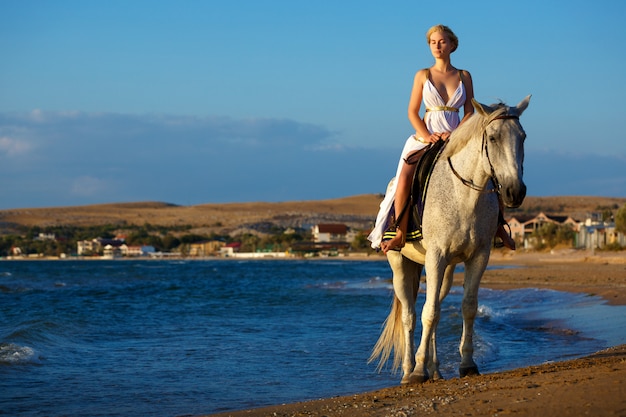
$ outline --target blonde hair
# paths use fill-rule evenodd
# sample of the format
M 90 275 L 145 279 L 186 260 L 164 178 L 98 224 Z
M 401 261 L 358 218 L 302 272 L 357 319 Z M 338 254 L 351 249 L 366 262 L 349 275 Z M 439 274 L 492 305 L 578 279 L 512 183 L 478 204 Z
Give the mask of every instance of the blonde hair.
M 437 32 L 441 32 L 446 35 L 449 39 L 453 46 L 452 53 L 456 50 L 458 46 L 458 38 L 450 28 L 441 24 L 433 26 L 427 31 L 426 36 L 427 43 L 430 43 L 430 37 L 433 33 Z

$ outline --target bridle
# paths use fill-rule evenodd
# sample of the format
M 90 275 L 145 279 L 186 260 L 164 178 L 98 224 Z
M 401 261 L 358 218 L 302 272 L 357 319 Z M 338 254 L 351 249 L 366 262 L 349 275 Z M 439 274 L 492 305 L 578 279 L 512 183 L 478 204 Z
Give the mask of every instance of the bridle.
M 452 164 L 451 157 L 447 157 L 450 168 L 456 177 L 466 186 L 481 193 L 499 193 L 502 187 L 500 183 L 498 182 L 493 165 L 490 159 L 488 150 L 486 128 L 492 122 L 496 120 L 505 120 L 510 119 L 519 120 L 519 116 L 507 113 L 493 118 L 487 124 L 483 133 L 481 152 L 484 150 L 488 162 L 490 167 L 491 174 L 490 178 L 495 187 L 487 189 L 482 186 L 475 184 L 472 179 L 468 180 L 462 177 L 454 168 Z

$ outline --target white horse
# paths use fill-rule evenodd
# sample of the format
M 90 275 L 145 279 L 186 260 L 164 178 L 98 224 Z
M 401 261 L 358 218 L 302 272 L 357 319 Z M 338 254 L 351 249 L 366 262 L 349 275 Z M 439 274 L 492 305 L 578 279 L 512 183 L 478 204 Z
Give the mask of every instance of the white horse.
M 460 376 L 478 374 L 478 368 L 473 359 L 473 328 L 478 306 L 477 294 L 481 278 L 487 266 L 497 226 L 499 209 L 498 194 L 506 207 L 519 207 L 525 198 L 526 187 L 522 180 L 525 133 L 518 119 L 529 104 L 530 95 L 513 108 L 502 104 L 487 106 L 472 100 L 476 113 L 450 135 L 449 142 L 433 168 L 428 188 L 422 222 L 423 241 L 417 243 L 409 241 L 401 251 L 388 251 L 387 258 L 393 272 L 394 302 L 379 339 L 373 350 L 370 361 L 380 358 L 378 369 L 382 368 L 394 351 L 393 369 L 397 369 L 401 363 L 403 372 L 402 383 L 412 383 L 441 378 L 436 349 L 436 330 L 440 315 L 440 304 L 451 288 L 455 264 L 463 262 L 465 266 L 462 307 L 463 329 L 459 350 L 461 355 Z M 422 331 L 420 343 L 413 359 L 416 316 L 415 304 L 423 265 L 426 269 L 426 300 L 422 312 Z

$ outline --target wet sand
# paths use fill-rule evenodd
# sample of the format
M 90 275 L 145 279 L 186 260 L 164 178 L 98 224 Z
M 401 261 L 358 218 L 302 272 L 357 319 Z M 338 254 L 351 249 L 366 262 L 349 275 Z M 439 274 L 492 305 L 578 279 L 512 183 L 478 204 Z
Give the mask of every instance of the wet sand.
M 494 373 L 460 379 L 456 378 L 417 385 L 391 387 L 373 392 L 218 414 L 213 415 L 221 417 L 266 416 L 286 417 L 294 416 L 343 417 L 374 416 L 403 417 L 421 415 L 452 416 L 493 416 L 500 415 L 531 416 L 626 416 L 626 345 L 620 345 L 584 358 L 554 363 L 539 364 L 510 371 Z M 483 277 L 482 286 L 493 289 L 544 288 L 602 296 L 611 305 L 626 305 L 626 252 L 605 252 L 595 253 L 567 250 L 546 253 L 494 252 L 491 259 L 491 265 L 511 266 L 506 268 L 488 270 Z

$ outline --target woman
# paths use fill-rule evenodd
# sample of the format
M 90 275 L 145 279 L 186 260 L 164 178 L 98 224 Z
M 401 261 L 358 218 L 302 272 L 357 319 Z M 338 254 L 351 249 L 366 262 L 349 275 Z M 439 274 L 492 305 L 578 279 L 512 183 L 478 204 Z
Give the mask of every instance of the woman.
M 407 139 L 398 166 L 395 179 L 389 186 L 377 217 L 376 226 L 368 238 L 372 243 L 372 248 L 381 248 L 385 254 L 390 250 L 399 250 L 405 245 L 410 214 L 402 212 L 410 197 L 410 191 L 417 163 L 410 158 L 431 143 L 448 139 L 451 132 L 472 115 L 474 111 L 471 101 L 474 95 L 470 72 L 456 68 L 451 64 L 450 55 L 458 48 L 458 39 L 451 29 L 443 25 L 435 25 L 427 31 L 426 38 L 435 61 L 432 67 L 420 70 L 416 73 L 408 109 L 408 117 L 416 133 Z M 503 240 L 505 246 L 514 249 L 514 242 L 500 225 L 497 235 Z M 426 107 L 423 119 L 419 114 L 422 100 Z M 391 222 L 395 231 L 384 233 Z M 463 119 L 459 114 L 462 109 Z M 392 237 L 386 241 L 387 236 Z

